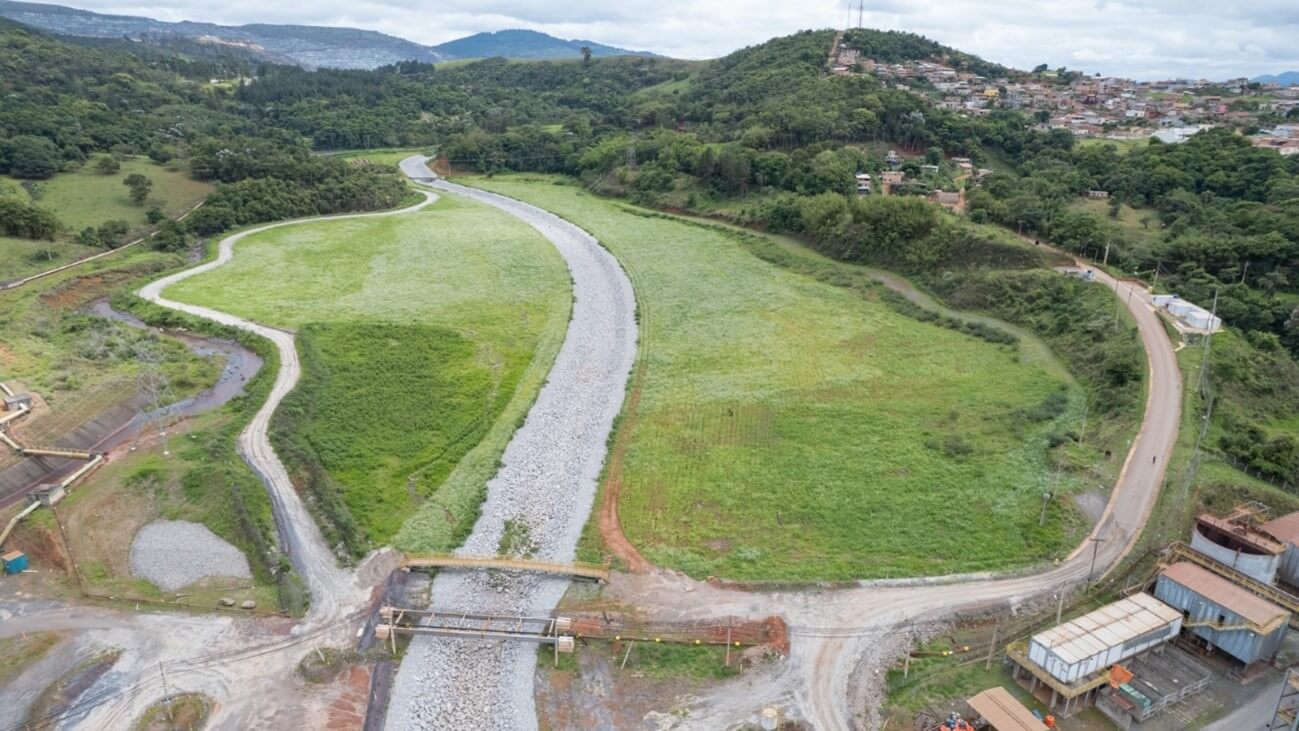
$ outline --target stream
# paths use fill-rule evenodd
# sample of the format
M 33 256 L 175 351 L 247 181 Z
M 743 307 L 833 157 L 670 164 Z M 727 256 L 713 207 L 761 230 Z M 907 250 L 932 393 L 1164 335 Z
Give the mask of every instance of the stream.
M 258 373 L 264 360 L 253 351 L 233 341 L 199 336 L 182 330 L 166 330 L 152 327 L 132 315 L 113 309 L 105 297 L 91 303 L 87 313 L 136 329 L 150 331 L 183 343 L 198 357 L 224 357 L 224 366 L 216 383 L 197 394 L 170 404 L 145 412 L 150 405 L 143 393 L 112 407 L 58 440 L 55 445 L 97 452 L 108 452 L 131 441 L 155 418 L 179 419 L 191 417 L 215 410 L 244 393 L 244 385 Z M 78 460 L 47 458 L 39 459 L 29 458 L 0 471 L 0 507 L 11 504 L 42 484 L 57 482 L 81 466 Z

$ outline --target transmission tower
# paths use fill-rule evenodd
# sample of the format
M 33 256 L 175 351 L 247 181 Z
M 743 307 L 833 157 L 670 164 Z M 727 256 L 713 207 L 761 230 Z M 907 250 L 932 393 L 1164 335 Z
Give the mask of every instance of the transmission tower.
M 137 432 L 131 450 L 135 449 L 144 435 L 150 432 L 156 432 L 162 444 L 164 456 L 170 456 L 170 451 L 167 436 L 168 427 L 176 422 L 177 401 L 168 378 L 161 368 L 162 358 L 151 343 L 141 343 L 136 350 L 136 357 L 143 367 L 136 380 L 139 392 L 145 395 L 146 401 L 139 410 L 139 417 L 144 421 Z

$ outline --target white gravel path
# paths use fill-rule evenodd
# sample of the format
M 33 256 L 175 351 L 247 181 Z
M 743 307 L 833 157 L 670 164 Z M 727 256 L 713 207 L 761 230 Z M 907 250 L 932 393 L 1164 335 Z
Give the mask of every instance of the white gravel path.
M 246 556 L 237 548 L 212 532 L 207 526 L 194 522 L 158 520 L 143 526 L 133 539 L 129 554 L 129 561 L 132 574 L 149 581 L 165 591 L 174 591 L 205 578 L 213 577 L 252 578 Z
M 636 350 L 635 303 L 631 283 L 613 256 L 586 232 L 541 209 L 508 198 L 438 180 L 432 186 L 492 205 L 526 222 L 547 237 L 565 259 L 573 279 L 575 301 L 566 338 L 538 399 L 505 451 L 502 468 L 488 484 L 488 495 L 472 534 L 459 552 L 464 555 L 496 555 L 506 520 L 521 520 L 528 525 L 538 558 L 570 562 L 592 506 L 613 422 L 620 411 Z M 537 729 L 532 683 L 538 650 L 533 644 L 417 638 L 407 651 L 394 685 L 386 727 L 394 731 L 417 729 Z M 552 611 L 567 588 L 567 580 L 529 576 L 494 577 L 490 585 L 485 574 L 443 572 L 433 582 L 432 609 L 541 616 Z M 423 157 L 405 160 L 401 168 L 412 178 L 429 178 Z

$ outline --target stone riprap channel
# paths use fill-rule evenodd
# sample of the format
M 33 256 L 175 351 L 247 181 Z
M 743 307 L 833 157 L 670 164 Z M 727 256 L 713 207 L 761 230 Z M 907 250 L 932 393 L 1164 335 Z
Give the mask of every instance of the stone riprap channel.
M 623 401 L 636 350 L 635 302 L 631 283 L 613 256 L 585 231 L 542 209 L 505 197 L 433 179 L 422 157 L 403 160 L 402 171 L 439 189 L 486 203 L 521 219 L 544 235 L 565 259 L 573 280 L 574 304 L 566 337 L 548 378 L 526 420 L 507 446 L 499 473 L 487 484 L 487 498 L 470 537 L 457 553 L 469 556 L 491 556 L 499 553 L 508 522 L 537 559 L 567 562 L 574 559 L 577 543 L 592 506 L 612 427 Z M 532 687 L 538 649 L 531 643 L 418 637 L 410 645 L 397 676 L 387 716 L 387 728 L 393 731 L 416 729 L 534 729 L 538 726 Z M 545 617 L 553 610 L 567 588 L 568 580 L 535 576 L 471 572 L 442 572 L 433 581 L 431 610 Z
M 246 557 L 240 550 L 217 535 L 204 525 L 186 521 L 158 520 L 143 526 L 137 533 L 130 548 L 129 559 L 132 574 L 149 581 L 165 591 L 175 591 L 204 579 L 220 577 L 243 579 L 251 579 L 251 571 Z

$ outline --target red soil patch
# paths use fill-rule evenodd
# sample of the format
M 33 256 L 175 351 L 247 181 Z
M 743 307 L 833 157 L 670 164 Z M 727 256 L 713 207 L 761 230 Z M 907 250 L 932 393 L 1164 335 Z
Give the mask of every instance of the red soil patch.
M 339 695 L 328 707 L 328 719 L 325 728 L 340 731 L 350 731 L 363 728 L 369 701 L 370 679 L 370 671 L 366 666 L 354 665 L 336 682 L 343 684 Z
M 643 364 L 637 366 L 633 379 L 633 386 L 629 394 L 624 419 L 611 452 L 608 472 L 598 516 L 598 526 L 602 539 L 612 554 L 625 563 L 630 571 L 637 573 L 647 573 L 653 565 L 633 546 L 622 531 L 618 514 L 618 503 L 622 491 L 626 449 L 638 414 L 638 406 L 642 388 Z

